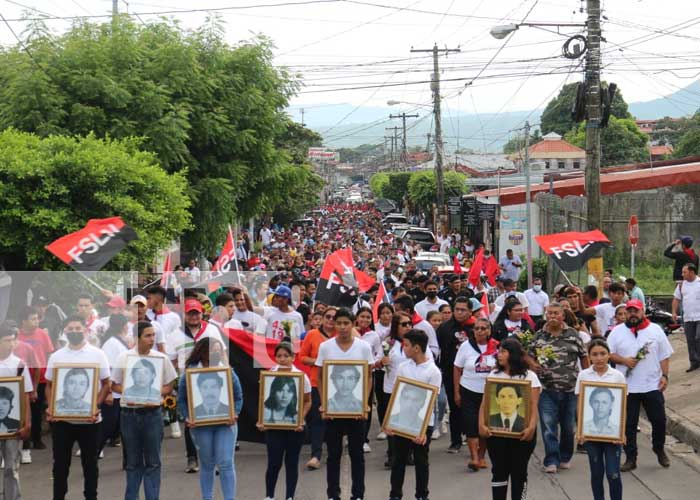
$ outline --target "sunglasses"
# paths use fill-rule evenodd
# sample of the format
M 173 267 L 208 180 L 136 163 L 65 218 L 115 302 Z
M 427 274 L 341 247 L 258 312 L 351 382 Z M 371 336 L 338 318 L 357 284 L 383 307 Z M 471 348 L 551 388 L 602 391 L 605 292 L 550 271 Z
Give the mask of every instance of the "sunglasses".
M 483 326 L 481 327 L 474 327 L 473 330 L 477 331 L 477 330 L 481 331 L 482 330 L 487 331 L 491 328 L 487 327 L 483 327 Z
M 331 320 L 335 320 L 335 315 L 325 315 L 324 318 L 327 319 Z
M 397 324 L 401 327 L 403 327 L 412 326 L 412 322 L 408 321 L 404 322 L 401 322 Z

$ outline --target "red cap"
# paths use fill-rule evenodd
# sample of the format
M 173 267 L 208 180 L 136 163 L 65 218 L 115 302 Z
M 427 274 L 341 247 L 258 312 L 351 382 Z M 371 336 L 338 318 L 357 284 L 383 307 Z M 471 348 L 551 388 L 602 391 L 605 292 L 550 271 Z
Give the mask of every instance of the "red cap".
M 116 308 L 121 308 L 126 306 L 126 301 L 121 297 L 117 295 L 115 295 L 110 298 L 110 300 L 105 304 L 109 307 Z
M 644 304 L 638 299 L 631 299 L 626 302 L 625 307 L 627 309 L 632 308 L 644 311 L 645 309 Z
M 185 309 L 184 307 L 185 313 L 192 311 L 204 312 L 201 304 L 198 300 L 194 299 L 188 299 L 185 303 Z

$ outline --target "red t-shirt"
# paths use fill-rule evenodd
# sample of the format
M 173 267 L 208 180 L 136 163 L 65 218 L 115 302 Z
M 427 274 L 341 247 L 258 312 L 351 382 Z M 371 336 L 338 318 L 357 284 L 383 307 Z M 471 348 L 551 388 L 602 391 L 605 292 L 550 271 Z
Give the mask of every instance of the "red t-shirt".
M 49 356 L 55 350 L 47 331 L 43 329 L 37 328 L 33 333 L 29 334 L 20 329 L 18 335 L 18 340 L 27 344 L 32 348 L 37 365 L 37 366 L 41 368 L 40 383 L 46 383 L 45 373 Z

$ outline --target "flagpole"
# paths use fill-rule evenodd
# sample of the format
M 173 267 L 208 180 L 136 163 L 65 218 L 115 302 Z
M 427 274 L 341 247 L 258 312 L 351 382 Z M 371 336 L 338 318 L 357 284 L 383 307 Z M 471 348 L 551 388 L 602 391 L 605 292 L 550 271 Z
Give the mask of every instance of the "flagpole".
M 104 291 L 111 292 L 111 291 L 103 287 L 98 284 L 93 280 L 84 274 L 80 271 L 76 270 L 79 274 L 80 275 L 91 284 L 99 289 L 99 290 Z
M 239 269 L 237 255 L 237 251 L 235 235 L 230 224 L 229 223 L 228 228 L 232 238 L 234 253 L 234 267 L 239 287 L 241 284 L 241 278 L 239 273 Z M 237 230 L 237 226 L 236 224 L 236 228 Z

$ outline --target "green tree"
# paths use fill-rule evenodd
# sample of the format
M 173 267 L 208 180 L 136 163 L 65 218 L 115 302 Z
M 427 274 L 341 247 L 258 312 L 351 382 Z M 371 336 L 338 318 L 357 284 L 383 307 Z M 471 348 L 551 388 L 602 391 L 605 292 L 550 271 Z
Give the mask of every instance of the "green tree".
M 673 156 L 677 158 L 700 155 L 700 126 L 689 130 L 683 135 L 674 151 Z
M 141 25 L 122 15 L 113 23 L 97 24 L 80 21 L 62 36 L 53 36 L 38 22 L 25 33 L 24 44 L 0 52 L 0 128 L 14 127 L 44 137 L 51 134 L 82 135 L 93 133 L 98 137 L 144 137 L 140 147 L 156 154 L 161 165 L 169 172 L 186 171 L 193 223 L 182 239 L 184 246 L 200 254 L 215 254 L 222 244 L 229 222 L 274 210 L 267 189 L 284 189 L 278 170 L 290 164 L 289 153 L 275 146 L 290 128 L 285 109 L 298 84 L 285 70 L 273 65 L 272 44 L 267 38 L 259 37 L 232 47 L 225 42 L 222 24 L 215 17 L 197 30 L 184 29 L 176 21 L 161 19 Z
M 540 127 L 543 135 L 553 132 L 563 136 L 570 130 L 576 126 L 571 116 L 571 111 L 576 99 L 577 82 L 566 85 L 562 88 L 557 96 L 548 103 L 540 118 Z M 632 118 L 630 113 L 619 88 L 618 88 L 613 99 L 611 110 L 611 115 L 620 118 Z M 607 92 L 607 83 L 602 81 L 601 86 L 602 91 Z
M 645 161 L 649 156 L 646 135 L 640 131 L 633 119 L 619 119 L 611 116 L 608 126 L 601 131 L 601 166 L 621 165 Z M 567 141 L 581 148 L 585 148 L 585 123 L 581 123 L 578 128 L 571 131 L 564 137 Z
M 503 154 L 511 154 L 519 151 L 524 149 L 525 141 L 524 134 L 518 134 L 509 140 L 503 147 Z M 535 129 L 530 138 L 530 143 L 531 145 L 541 141 L 542 139 L 539 129 Z
M 430 211 L 432 207 L 432 204 L 436 202 L 437 192 L 437 187 L 434 170 L 422 170 L 424 171 L 415 172 L 408 183 L 409 197 L 412 203 L 423 209 Z M 448 171 L 444 173 L 444 185 L 445 199 L 452 196 L 458 196 L 467 192 L 466 181 L 467 177 L 465 174 L 453 171 Z
M 107 269 L 141 269 L 190 226 L 189 200 L 186 194 L 185 173 L 168 174 L 160 167 L 154 153 L 139 151 L 139 141 L 132 139 L 117 140 L 97 138 L 91 135 L 84 138 L 53 136 L 43 139 L 35 135 L 10 129 L 0 132 L 0 216 L 0 257 L 5 268 L 17 270 L 48 270 L 65 269 L 65 265 L 45 250 L 44 246 L 58 238 L 83 227 L 88 219 L 119 216 L 136 231 L 140 238 L 132 242 L 109 263 Z
M 354 148 L 339 148 L 338 151 L 340 158 L 340 162 L 347 163 L 361 163 L 377 155 L 382 146 L 373 144 L 363 144 Z
M 388 174 L 388 183 L 383 184 L 381 193 L 382 197 L 395 202 L 399 208 L 402 204 L 403 200 L 408 194 L 408 183 L 412 174 L 409 172 L 396 172 Z
M 385 185 L 389 183 L 389 175 L 383 172 L 379 172 L 371 176 L 369 180 L 369 185 L 372 192 L 375 198 L 382 198 L 383 189 Z
M 280 168 L 277 173 L 279 177 L 277 184 L 283 186 L 285 189 L 274 190 L 271 204 L 275 207 L 272 211 L 275 221 L 285 224 L 293 220 L 319 204 L 320 200 L 319 196 L 324 184 L 323 179 L 313 171 L 309 165 L 289 165 Z

